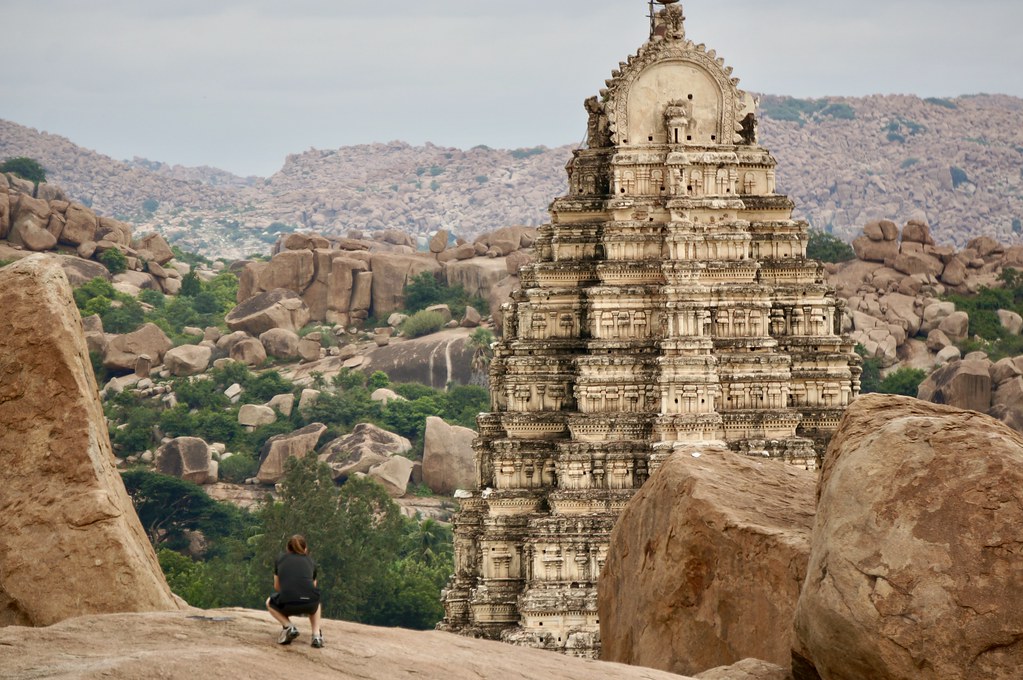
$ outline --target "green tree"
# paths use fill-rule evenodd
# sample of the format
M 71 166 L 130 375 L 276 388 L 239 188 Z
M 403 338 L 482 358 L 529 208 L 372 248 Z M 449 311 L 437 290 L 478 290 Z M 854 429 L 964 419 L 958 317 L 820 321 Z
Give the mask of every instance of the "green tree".
M 495 339 L 494 334 L 489 330 L 481 327 L 476 329 L 469 337 L 466 345 L 474 351 L 471 361 L 471 383 L 484 387 L 489 387 L 489 368 L 493 355 L 492 345 Z
M 390 566 L 396 561 L 402 533 L 402 517 L 397 507 L 379 484 L 366 479 L 350 479 L 340 490 L 334 485 L 330 469 L 312 456 L 287 461 L 277 501 L 263 510 L 264 526 L 258 555 L 268 565 L 282 549 L 290 535 L 301 533 L 308 539 L 314 558 L 320 566 L 319 586 L 323 596 L 324 616 L 368 623 L 373 613 L 386 605 L 381 599 L 393 590 L 389 587 Z
M 901 367 L 884 378 L 876 390 L 881 393 L 917 397 L 920 385 L 927 376 L 926 371 L 907 367 Z
M 861 394 L 875 393 L 880 390 L 881 379 L 880 370 L 881 372 L 880 360 L 876 357 L 869 357 L 866 348 L 861 344 L 855 345 L 855 351 L 859 356 L 863 358 L 862 367 L 862 373 L 860 378 L 861 386 Z
M 834 263 L 849 261 L 855 258 L 855 253 L 850 245 L 842 241 L 833 235 L 821 230 L 811 229 L 809 233 L 809 240 L 807 246 L 807 257 L 823 262 Z
M 132 469 L 121 473 L 125 488 L 131 497 L 140 521 L 154 546 L 180 547 L 187 544 L 184 531 L 200 531 L 209 536 L 223 536 L 232 532 L 234 515 L 231 508 L 214 501 L 195 483 L 141 469 Z
M 110 248 L 99 255 L 97 259 L 102 264 L 114 275 L 125 272 L 127 268 L 127 256 L 117 248 Z
M 199 295 L 202 291 L 201 281 L 198 276 L 194 271 L 191 271 L 183 277 L 180 292 L 180 296 L 193 297 Z
M 39 162 L 29 157 L 20 156 L 7 159 L 2 163 L 0 163 L 0 173 L 10 173 L 29 181 L 33 182 L 37 185 L 47 181 L 45 170 Z

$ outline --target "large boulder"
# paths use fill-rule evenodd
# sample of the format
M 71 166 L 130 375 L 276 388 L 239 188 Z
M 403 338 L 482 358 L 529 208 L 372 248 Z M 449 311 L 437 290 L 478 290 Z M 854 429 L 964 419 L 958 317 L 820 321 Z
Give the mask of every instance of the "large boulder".
M 629 502 L 611 534 L 608 556 L 599 581 L 598 598 L 602 659 L 689 674 L 754 657 L 788 667 L 791 642 L 789 631 L 808 556 L 817 480 L 815 472 L 773 461 L 731 453 L 723 443 L 680 445 Z
M 116 371 L 134 371 L 137 359 L 141 355 L 148 355 L 156 365 L 161 363 L 165 354 L 172 348 L 173 343 L 159 327 L 151 323 L 147 323 L 134 332 L 117 336 L 109 341 L 103 363 L 105 368 Z
M 308 250 L 288 250 L 275 255 L 259 275 L 257 286 L 260 290 L 269 291 L 276 289 L 287 289 L 301 294 L 312 281 L 315 273 L 314 264 L 314 253 Z
M 153 261 L 160 265 L 164 265 L 171 261 L 174 257 L 173 251 L 161 234 L 152 233 L 136 241 L 133 246 L 136 251 L 145 256 L 145 259 Z
M 72 256 L 60 256 L 59 261 L 72 286 L 75 287 L 81 286 L 95 278 L 102 278 L 109 281 L 113 278 L 108 269 L 100 263 Z
M 324 445 L 319 453 L 319 460 L 328 464 L 331 468 L 336 481 L 344 481 L 351 475 L 357 473 L 367 473 L 375 466 L 383 463 L 392 456 L 406 453 L 412 449 L 412 443 L 406 438 L 369 423 L 359 423 L 351 432 Z
M 249 334 L 256 337 L 273 328 L 282 328 L 296 332 L 308 323 L 310 318 L 307 306 L 298 294 L 292 291 L 283 289 L 276 289 L 252 297 L 238 305 L 225 317 L 225 322 L 232 331 L 243 330 Z
M 0 315 L 0 463 L 5 475 L 0 501 L 0 627 L 11 625 L 47 626 L 71 617 L 104 613 L 178 609 L 114 464 L 108 432 L 78 314 L 66 276 L 52 259 L 34 255 L 0 270 L 4 314 Z
M 434 493 L 450 495 L 459 489 L 473 489 L 477 487 L 477 478 L 474 453 L 471 442 L 478 436 L 476 432 L 468 428 L 450 425 L 440 418 L 431 416 L 426 419 L 424 439 L 423 470 L 423 481 Z
M 493 287 L 509 274 L 506 259 L 475 258 L 475 259 L 448 263 L 444 273 L 448 285 L 461 285 L 469 295 L 485 298 Z
M 919 386 L 918 396 L 921 400 L 986 413 L 990 407 L 992 399 L 992 382 L 990 374 L 991 361 L 976 358 L 951 363 L 931 373 Z
M 157 449 L 155 456 L 156 469 L 161 473 L 200 484 L 216 483 L 216 475 L 211 475 L 212 459 L 209 445 L 202 439 L 194 437 L 178 437 L 167 442 Z
M 164 365 L 172 375 L 180 377 L 197 375 L 204 372 L 208 367 L 212 356 L 212 348 L 204 345 L 182 345 L 167 351 L 164 357 Z
M 374 348 L 366 354 L 359 370 L 369 375 L 376 371 L 383 371 L 396 383 L 417 382 L 443 390 L 449 383 L 468 384 L 471 377 L 471 362 L 473 351 L 467 344 L 469 329 L 460 328 L 447 330 L 410 340 L 392 343 L 386 346 Z
M 262 343 L 258 340 L 254 338 L 246 338 L 232 345 L 228 356 L 235 361 L 251 366 L 261 366 L 267 359 L 267 354 Z
M 260 454 L 260 464 L 256 479 L 260 484 L 273 484 L 279 481 L 283 477 L 285 461 L 293 457 L 303 457 L 314 450 L 320 437 L 327 428 L 321 423 L 314 423 L 293 432 L 272 437 L 264 444 Z
M 352 300 L 356 273 L 365 271 L 369 268 L 366 262 L 338 254 L 331 261 L 331 266 L 327 281 L 327 302 L 326 321 L 346 325 L 350 320 L 349 315 L 352 310 Z M 368 308 L 368 301 L 364 308 Z
M 64 244 L 76 246 L 95 240 L 98 224 L 98 220 L 92 211 L 78 204 L 70 204 L 65 214 L 66 222 L 59 236 L 59 241 Z
M 390 497 L 397 498 L 405 495 L 414 465 L 413 460 L 400 456 L 392 456 L 385 461 L 371 468 L 367 474 L 367 476 L 383 486 Z
M 267 356 L 271 356 L 285 360 L 297 358 L 299 355 L 299 336 L 294 331 L 281 328 L 275 328 L 262 333 L 259 337 Z
M 920 220 L 910 219 L 904 227 L 902 234 L 902 242 L 917 243 L 927 245 L 933 245 L 934 241 L 931 235 L 929 225 Z
M 889 259 L 895 258 L 899 253 L 899 247 L 897 242 L 893 241 L 875 241 L 865 237 L 859 237 L 853 240 L 852 245 L 855 253 L 858 259 L 866 261 L 882 263 Z
M 441 266 L 432 258 L 413 255 L 403 255 L 385 252 L 374 254 L 371 261 L 372 277 L 372 311 L 375 316 L 384 318 L 391 313 L 404 307 L 404 289 L 414 277 L 424 272 L 437 273 Z
M 954 680 L 1018 677 L 1023 659 L 1023 573 L 1018 558 L 1023 539 L 1023 437 L 987 416 L 907 398 L 872 394 L 857 399 L 847 411 L 830 444 L 823 466 L 809 566 L 795 616 L 797 667 L 814 667 L 820 678 Z

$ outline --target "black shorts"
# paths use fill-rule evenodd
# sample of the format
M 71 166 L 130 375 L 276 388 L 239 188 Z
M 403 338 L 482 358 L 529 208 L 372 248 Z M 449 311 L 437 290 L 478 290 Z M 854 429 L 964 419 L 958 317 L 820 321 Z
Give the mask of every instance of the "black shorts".
M 287 616 L 311 615 L 315 613 L 319 606 L 319 600 L 311 601 L 280 603 L 279 600 L 280 593 L 275 593 L 269 597 L 269 606 L 281 613 Z

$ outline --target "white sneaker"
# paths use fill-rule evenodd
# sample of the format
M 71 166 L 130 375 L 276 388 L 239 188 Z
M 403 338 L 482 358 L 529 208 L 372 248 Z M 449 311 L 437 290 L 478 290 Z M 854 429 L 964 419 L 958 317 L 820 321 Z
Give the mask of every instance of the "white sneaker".
M 299 631 L 295 626 L 291 625 L 283 629 L 278 640 L 278 644 L 285 645 L 290 644 L 293 640 L 299 636 Z

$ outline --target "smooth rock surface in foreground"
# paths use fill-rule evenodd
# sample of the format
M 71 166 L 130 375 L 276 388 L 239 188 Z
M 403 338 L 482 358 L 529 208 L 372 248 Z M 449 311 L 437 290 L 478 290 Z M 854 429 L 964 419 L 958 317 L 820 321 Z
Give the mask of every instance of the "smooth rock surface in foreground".
M 43 256 L 32 256 L 0 270 L 3 312 L 0 316 L 0 468 L 5 476 L 0 491 L 0 625 L 48 625 L 81 614 L 178 608 L 118 474 L 80 320 L 66 275 L 58 264 Z M 8 677 L 6 664 L 0 663 L 0 676 Z
M 824 680 L 963 680 L 1020 678 L 1023 661 L 1023 437 L 1000 422 L 979 414 L 907 398 L 873 394 L 858 398 L 848 410 L 832 440 L 824 461 L 809 567 L 796 612 L 797 656 L 809 662 Z M 797 678 L 816 678 L 808 668 L 799 670 Z
M 695 673 L 754 657 L 788 667 L 791 647 L 791 624 L 808 558 L 818 474 L 782 462 L 749 457 L 728 451 L 724 443 L 709 442 L 678 447 L 627 505 L 612 533 L 607 560 L 599 581 L 598 600 L 603 659 L 652 667 L 679 673 Z
M 554 653 L 432 631 L 418 632 L 395 628 L 378 628 L 324 619 L 322 627 L 326 645 L 322 650 L 309 647 L 309 620 L 295 619 L 301 635 L 290 647 L 275 644 L 279 627 L 267 613 L 241 609 L 215 610 L 76 618 L 44 629 L 0 628 L 0 664 L 5 680 L 27 680 L 36 678 L 146 680 L 159 677 L 163 680 L 279 680 L 284 677 L 306 680 L 392 680 L 403 678 L 458 680 L 686 680 L 680 676 L 647 669 L 573 658 Z

